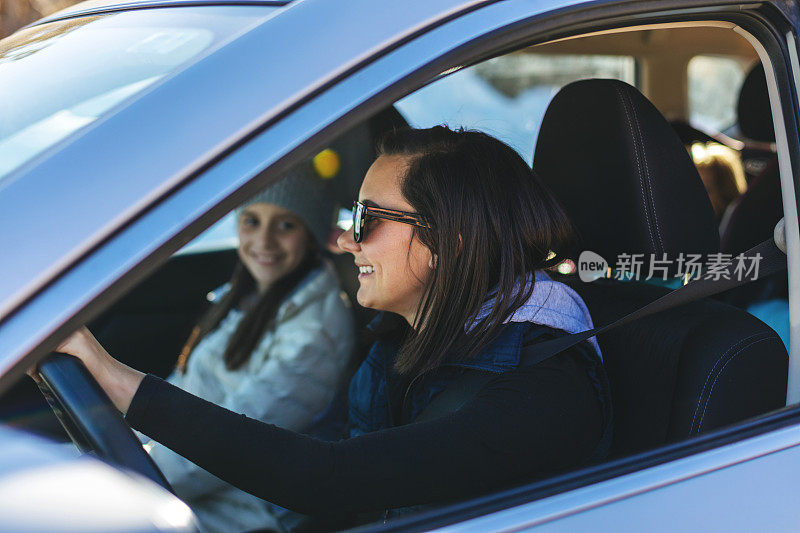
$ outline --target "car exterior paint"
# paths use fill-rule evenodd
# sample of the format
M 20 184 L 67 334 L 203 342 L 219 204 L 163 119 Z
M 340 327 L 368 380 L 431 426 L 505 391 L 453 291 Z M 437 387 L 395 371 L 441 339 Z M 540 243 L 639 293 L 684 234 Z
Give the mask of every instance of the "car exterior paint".
M 543 22 L 580 11 L 586 17 L 600 8 L 618 8 L 622 20 L 632 24 L 649 12 L 681 8 L 686 17 L 715 11 L 714 2 L 608 2 L 508 0 L 504 2 L 436 0 L 413 5 L 354 0 L 346 11 L 334 2 L 305 0 L 287 5 L 252 2 L 272 12 L 262 22 L 126 103 L 92 127 L 80 131 L 16 172 L 0 190 L 0 249 L 20 251 L 4 259 L 0 290 L 0 389 L 19 377 L 27 365 L 53 348 L 60 336 L 112 300 L 215 219 L 279 174 L 290 162 L 310 152 L 322 140 L 366 115 L 380 101 L 390 101 L 425 82 L 440 66 L 488 45 L 486 36 L 535 20 Z M 757 527 L 774 531 L 795 529 L 800 520 L 800 506 L 794 504 L 800 461 L 800 421 L 789 412 L 778 415 L 772 425 L 734 439 L 724 429 L 680 445 L 669 454 L 657 451 L 627 460 L 633 470 L 623 475 L 605 475 L 599 469 L 592 483 L 576 476 L 572 490 L 562 490 L 570 475 L 551 482 L 559 491 L 509 506 L 500 495 L 485 503 L 486 513 L 454 512 L 441 530 L 476 531 L 535 530 L 540 531 L 670 530 L 751 531 Z M 145 9 L 161 5 L 155 1 L 129 4 L 101 3 L 83 4 L 45 20 L 132 8 Z M 798 264 L 797 214 L 787 210 L 791 264 Z M 396 522 L 396 528 L 429 529 L 435 515 Z M 800 16 L 795 5 L 779 2 L 774 4 L 790 16 L 796 33 Z M 325 24 L 313 28 L 315 41 L 308 39 L 308 20 L 325 20 Z M 114 177 L 113 186 L 98 186 L 97 176 Z M 789 32 L 795 51 L 792 75 L 797 76 L 796 42 Z M 26 251 L 23 242 L 38 242 L 36 251 Z M 80 191 L 100 191 L 102 202 Z M 797 146 L 797 139 L 783 139 L 783 147 Z M 61 223 L 44 224 L 56 212 Z M 797 161 L 797 154 L 783 154 L 787 162 Z M 164 139 L 181 139 L 182 143 L 163 143 Z M 230 98 L 230 87 L 236 87 L 237 98 Z M 650 459 L 647 469 L 634 466 Z M 20 227 L 20 219 L 36 221 Z M 792 281 L 793 295 L 800 288 Z M 42 195 L 42 189 L 59 193 Z M 725 445 L 713 439 L 726 437 Z
M 20 533 L 51 532 L 153 533 L 158 532 L 190 533 L 198 531 L 195 519 L 189 507 L 167 491 L 140 476 L 119 470 L 96 459 L 86 456 L 77 456 L 75 451 L 34 436 L 0 427 L 0 447 L 4 451 L 0 455 L 0 531 Z

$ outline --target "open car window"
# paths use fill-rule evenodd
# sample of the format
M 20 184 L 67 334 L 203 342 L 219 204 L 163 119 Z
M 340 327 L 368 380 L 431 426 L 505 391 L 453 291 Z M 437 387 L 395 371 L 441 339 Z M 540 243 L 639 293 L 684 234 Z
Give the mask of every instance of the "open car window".
M 562 86 L 579 79 L 598 78 L 618 79 L 637 86 L 637 63 L 635 57 L 622 55 L 589 55 L 565 54 L 561 55 L 516 53 L 491 59 L 480 64 L 451 73 L 445 73 L 442 78 L 398 101 L 395 105 L 412 127 L 426 128 L 441 124 L 479 130 L 501 139 L 515 149 L 530 163 L 532 159 L 539 126 L 551 99 Z
M 724 131 L 737 123 L 736 109 L 740 90 L 746 75 L 753 65 L 750 59 L 709 55 L 697 55 L 690 60 L 687 67 L 689 112 L 689 121 L 710 130 Z
M 771 207 L 782 208 L 777 156 L 761 143 L 757 154 L 728 127 L 737 120 L 735 99 L 749 70 L 761 64 L 754 49 L 741 47 L 742 37 L 730 29 L 694 27 L 668 27 L 588 36 L 524 48 L 462 68 L 448 70 L 344 134 L 313 149 L 315 154 L 328 149 L 338 160 L 337 171 L 330 177 L 335 201 L 344 208 L 340 216 L 342 229 L 347 229 L 348 207 L 357 194 L 359 183 L 375 154 L 372 147 L 383 129 L 407 123 L 421 128 L 438 124 L 482 130 L 505 141 L 538 169 L 534 152 L 547 106 L 560 89 L 573 81 L 597 78 L 623 81 L 639 90 L 673 126 L 698 172 L 709 200 L 728 184 L 723 207 L 717 214 L 716 229 L 723 244 L 732 219 L 745 228 L 756 229 L 741 209 L 752 186 L 771 176 L 766 171 L 774 171 Z M 208 292 L 226 282 L 236 261 L 235 214 L 231 211 L 95 319 L 94 326 L 127 364 L 164 376 L 173 370 L 176 360 L 198 317 L 209 304 Z M 708 433 L 772 413 L 783 407 L 782 398 L 768 409 L 756 409 L 712 425 L 714 410 L 725 411 L 731 403 L 714 404 L 712 392 L 735 380 L 723 373 L 735 367 L 741 350 L 726 346 L 706 375 L 689 429 L 681 433 L 667 416 L 645 415 L 647 429 L 631 423 L 631 396 L 619 400 L 622 424 L 628 424 L 620 436 L 632 443 L 612 457 L 616 461 L 664 446 L 677 447 L 703 439 Z M 760 329 L 753 316 L 775 331 L 788 348 L 789 287 L 785 277 L 753 285 L 733 295 L 722 295 L 709 306 L 708 321 L 721 329 L 729 316 Z M 648 284 L 641 294 L 656 297 L 682 280 L 634 279 L 623 277 L 598 282 L 613 296 L 639 283 Z M 534 497 L 548 496 L 589 481 L 611 463 L 594 466 L 587 477 L 557 485 L 562 478 L 522 481 L 537 486 L 553 486 Z M 328 252 L 344 289 L 354 302 L 355 272 L 351 258 Z M 682 62 L 666 61 L 664 50 L 647 48 L 643 42 L 686 43 Z M 699 83 L 708 66 L 697 59 L 715 61 L 724 56 L 719 79 L 710 84 Z M 575 263 L 552 270 L 552 276 L 579 287 Z M 785 398 L 786 387 L 763 378 L 770 397 Z M 566 146 L 577 159 L 596 141 L 583 139 L 578 144 Z M 643 360 L 660 353 L 656 342 L 647 350 L 624 356 Z M 765 228 L 775 227 L 758 203 L 753 211 Z M 758 361 L 743 380 L 757 383 L 762 378 Z M 618 310 L 598 313 L 595 325 L 605 324 Z M 721 38 L 710 50 L 704 48 L 705 32 Z M 754 234 L 758 242 L 772 236 L 769 231 L 758 229 Z M 744 250 L 731 244 L 719 252 L 733 255 Z M 737 43 L 727 54 L 719 54 L 729 38 Z M 611 279 L 619 258 L 607 257 Z M 638 439 L 646 431 L 662 434 L 653 439 Z M 750 156 L 759 157 L 762 165 L 746 166 Z M 643 380 L 644 394 L 658 388 Z M 721 159 L 721 170 L 712 167 L 707 161 Z M 716 98 L 716 91 L 726 89 L 725 98 Z M 691 36 L 704 35 L 693 47 Z M 638 375 L 634 366 L 625 378 Z M 683 40 L 669 38 L 677 30 Z M 502 498 L 494 491 L 485 498 Z M 363 327 L 369 316 L 358 317 Z M 150 332 L 146 339 L 138 333 L 143 330 Z M 614 366 L 613 354 L 606 359 Z M 687 446 L 681 453 L 692 454 Z

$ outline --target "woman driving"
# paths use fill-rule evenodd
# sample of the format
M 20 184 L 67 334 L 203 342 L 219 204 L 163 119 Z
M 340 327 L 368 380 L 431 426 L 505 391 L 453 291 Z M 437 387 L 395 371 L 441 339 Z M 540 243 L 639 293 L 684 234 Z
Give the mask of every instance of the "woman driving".
M 331 518 L 365 513 L 370 518 L 424 504 L 439 504 L 492 491 L 598 460 L 608 452 L 611 418 L 608 388 L 597 341 L 585 342 L 538 363 L 528 364 L 540 341 L 593 328 L 585 303 L 568 286 L 550 279 L 542 269 L 557 263 L 571 247 L 572 228 L 555 200 L 515 150 L 486 134 L 438 128 L 394 131 L 381 141 L 378 157 L 365 176 L 354 211 L 353 230 L 340 235 L 339 246 L 354 256 L 360 285 L 356 298 L 361 305 L 383 311 L 371 326 L 377 341 L 349 384 L 349 438 L 331 443 L 249 418 L 196 397 L 153 376 L 143 374 L 114 360 L 85 328 L 68 338 L 59 349 L 80 357 L 133 427 L 242 490 L 302 513 Z M 437 398 L 466 375 L 483 381 L 475 393 L 447 411 L 430 414 Z

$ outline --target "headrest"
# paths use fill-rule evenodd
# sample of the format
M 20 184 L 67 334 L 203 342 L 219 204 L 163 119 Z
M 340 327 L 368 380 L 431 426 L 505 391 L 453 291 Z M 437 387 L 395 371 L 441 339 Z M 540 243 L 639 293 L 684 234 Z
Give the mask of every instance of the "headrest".
M 645 260 L 655 253 L 659 259 L 664 252 L 674 259 L 680 252 L 705 254 L 719 251 L 719 235 L 712 206 L 695 166 L 672 128 L 656 108 L 632 86 L 616 80 L 593 79 L 574 82 L 562 88 L 549 105 L 540 129 L 534 157 L 534 168 L 562 204 L 579 234 L 582 248 L 598 253 L 613 265 L 619 253 L 644 254 Z
M 775 136 L 764 67 L 759 63 L 747 75 L 740 90 L 737 109 L 739 129 L 741 133 L 750 139 L 763 142 L 775 142 Z
M 330 147 L 339 157 L 341 170 L 336 178 L 336 188 L 337 200 L 342 207 L 350 208 L 354 199 L 358 198 L 358 192 L 366 172 L 376 157 L 375 147 L 377 142 L 385 133 L 394 129 L 400 129 L 408 126 L 407 122 L 393 106 L 389 106 L 343 133 L 332 142 Z

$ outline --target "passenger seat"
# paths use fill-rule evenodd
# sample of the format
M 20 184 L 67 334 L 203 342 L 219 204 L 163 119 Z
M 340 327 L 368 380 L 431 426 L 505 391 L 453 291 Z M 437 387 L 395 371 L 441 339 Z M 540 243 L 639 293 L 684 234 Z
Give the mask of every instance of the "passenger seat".
M 707 254 L 719 251 L 719 236 L 713 211 L 699 176 L 680 140 L 659 111 L 632 86 L 616 80 L 583 80 L 565 86 L 552 101 L 543 119 L 534 156 L 534 167 L 562 204 L 581 237 L 581 249 L 597 252 L 613 265 L 619 253 L 667 255 L 675 260 L 680 252 Z M 614 441 L 611 454 L 620 456 L 683 439 L 785 406 L 789 356 L 776 332 L 743 310 L 707 298 L 633 322 L 598 336 L 611 386 L 614 409 Z M 575 275 L 562 278 L 585 299 L 596 325 L 605 325 L 665 293 L 665 289 L 641 282 L 605 279 L 583 284 Z

